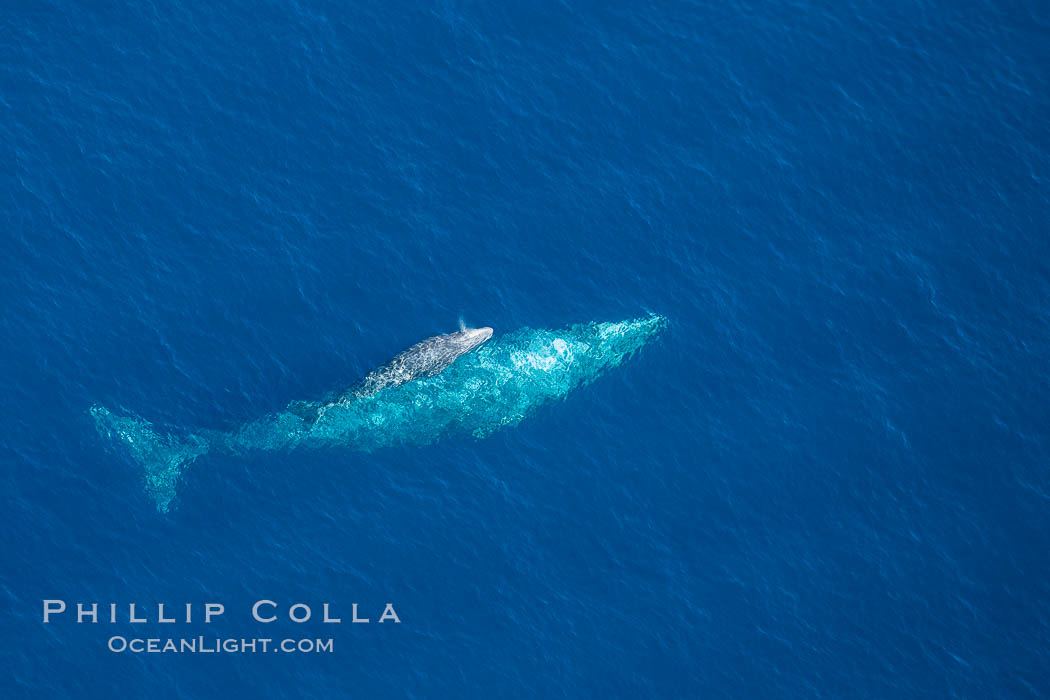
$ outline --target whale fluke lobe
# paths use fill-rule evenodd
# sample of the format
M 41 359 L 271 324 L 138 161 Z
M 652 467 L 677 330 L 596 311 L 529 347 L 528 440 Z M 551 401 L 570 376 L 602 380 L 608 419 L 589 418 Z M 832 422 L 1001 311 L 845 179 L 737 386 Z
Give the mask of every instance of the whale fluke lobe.
M 124 448 L 132 459 L 142 468 L 145 490 L 160 512 L 167 512 L 175 495 L 178 479 L 183 469 L 197 458 L 208 451 L 208 442 L 201 437 L 191 434 L 184 439 L 156 433 L 151 423 L 135 416 L 119 416 L 100 406 L 93 406 L 90 411 L 101 434 L 114 440 Z
M 427 343 L 447 336 L 437 336 L 407 350 L 334 401 L 290 403 L 286 409 L 247 424 L 231 432 L 201 431 L 176 435 L 155 431 L 150 423 L 136 416 L 117 416 L 99 405 L 91 409 L 100 433 L 120 443 L 144 471 L 146 491 L 161 512 L 169 510 L 181 471 L 207 452 L 242 454 L 263 450 L 336 447 L 367 451 L 393 445 L 426 445 L 453 434 L 468 433 L 479 439 L 501 428 L 517 424 L 545 404 L 564 399 L 573 389 L 589 384 L 634 355 L 666 327 L 666 319 L 656 314 L 634 320 L 580 324 L 561 330 L 520 329 L 487 343 L 492 329 L 471 329 L 450 335 L 473 334 L 458 340 L 477 350 L 460 352 L 449 361 L 441 352 L 427 355 Z

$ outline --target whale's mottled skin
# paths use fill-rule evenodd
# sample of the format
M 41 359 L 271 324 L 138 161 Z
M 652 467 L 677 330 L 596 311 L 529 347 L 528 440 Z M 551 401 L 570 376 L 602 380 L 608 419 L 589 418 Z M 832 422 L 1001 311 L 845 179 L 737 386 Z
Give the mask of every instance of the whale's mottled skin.
M 489 326 L 434 336 L 418 343 L 400 353 L 388 362 L 372 371 L 360 382 L 333 399 L 319 406 L 308 402 L 293 402 L 288 409 L 302 416 L 305 421 L 312 422 L 334 406 L 345 405 L 353 399 L 367 397 L 416 379 L 435 376 L 447 368 L 458 358 L 491 338 L 494 331 Z
M 520 329 L 487 343 L 491 329 L 478 329 L 460 337 L 437 336 L 407 350 L 335 400 L 297 403 L 228 432 L 210 430 L 157 432 L 150 423 L 134 415 L 117 415 L 98 405 L 90 409 L 101 434 L 113 438 L 144 471 L 146 492 L 160 511 L 168 511 L 183 469 L 208 452 L 246 455 L 254 451 L 338 447 L 367 451 L 393 445 L 425 445 L 459 432 L 482 438 L 501 428 L 517 424 L 545 404 L 565 398 L 572 390 L 590 383 L 621 364 L 659 334 L 666 325 L 664 317 L 653 315 L 633 320 L 580 324 L 561 330 Z
M 374 395 L 385 389 L 399 385 L 417 378 L 434 376 L 448 367 L 458 358 L 492 337 L 493 330 L 490 326 L 477 329 L 465 329 L 457 332 L 431 337 L 413 346 L 399 354 L 386 364 L 369 373 L 361 383 L 342 396 L 336 403 L 344 403 L 351 397 L 362 397 Z

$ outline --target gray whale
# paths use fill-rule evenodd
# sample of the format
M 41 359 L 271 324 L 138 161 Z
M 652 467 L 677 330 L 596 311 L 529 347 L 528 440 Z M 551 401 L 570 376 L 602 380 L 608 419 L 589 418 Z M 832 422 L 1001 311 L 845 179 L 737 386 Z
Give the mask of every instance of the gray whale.
M 254 452 L 335 447 L 367 452 L 395 445 L 426 445 L 457 434 L 481 438 L 520 422 L 545 405 L 565 399 L 572 391 L 591 383 L 622 364 L 657 337 L 668 324 L 664 316 L 654 315 L 615 322 L 591 322 L 560 329 L 523 328 L 483 344 L 471 353 L 455 342 L 430 339 L 406 351 L 343 394 L 338 401 L 300 402 L 227 431 L 200 429 L 158 430 L 151 422 L 130 412 L 115 413 L 98 404 L 89 409 L 102 436 L 109 438 L 140 468 L 146 492 L 159 511 L 168 512 L 184 470 L 206 454 L 248 455 Z

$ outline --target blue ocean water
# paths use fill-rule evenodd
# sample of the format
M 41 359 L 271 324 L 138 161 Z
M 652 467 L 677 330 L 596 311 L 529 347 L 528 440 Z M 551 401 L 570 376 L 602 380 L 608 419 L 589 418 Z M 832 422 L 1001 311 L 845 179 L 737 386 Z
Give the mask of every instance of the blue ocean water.
M 1041 2 L 526 3 L 76 3 L 49 0 L 7 6 L 0 36 L 0 367 L 3 466 L 0 658 L 4 697 L 801 697 L 1044 697 L 1050 694 L 1050 317 L 1050 10 Z M 89 409 L 101 405 L 172 429 L 225 431 L 352 383 L 405 347 L 464 322 L 506 333 L 640 318 L 663 316 L 668 327 L 628 361 L 510 425 L 480 436 L 456 431 L 419 445 L 391 438 L 369 453 L 342 448 L 204 455 L 184 471 L 170 512 L 157 512 L 138 465 L 101 432 Z M 109 636 L 197 636 L 334 638 L 332 654 L 138 654 L 107 651 Z M 153 605 L 224 602 L 228 612 L 213 624 L 76 624 L 70 613 L 42 625 L 42 600 Z M 248 611 L 255 600 L 332 606 L 344 624 L 254 623 Z M 394 603 L 402 624 L 375 624 L 386 602 Z M 349 624 L 353 602 L 373 624 Z

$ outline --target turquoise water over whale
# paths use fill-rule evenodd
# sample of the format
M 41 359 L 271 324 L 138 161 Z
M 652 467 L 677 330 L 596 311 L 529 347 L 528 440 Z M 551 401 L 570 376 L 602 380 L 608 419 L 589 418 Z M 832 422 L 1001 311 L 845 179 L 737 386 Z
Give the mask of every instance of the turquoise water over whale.
M 521 329 L 486 344 L 460 358 L 441 374 L 416 380 L 341 404 L 313 403 L 314 408 L 325 407 L 316 421 L 303 421 L 302 402 L 295 402 L 296 411 L 286 410 L 262 418 L 230 433 L 202 430 L 181 435 L 158 434 L 149 422 L 136 416 L 118 415 L 99 405 L 90 409 L 102 434 L 118 441 L 143 469 L 146 492 L 161 512 L 168 511 L 183 469 L 210 450 L 238 454 L 261 450 L 340 446 L 367 451 L 398 444 L 429 444 L 452 432 L 466 432 L 480 439 L 502 427 L 517 424 L 542 405 L 565 397 L 572 389 L 589 384 L 633 355 L 666 326 L 666 319 L 657 315 L 632 320 L 579 324 L 563 330 Z

